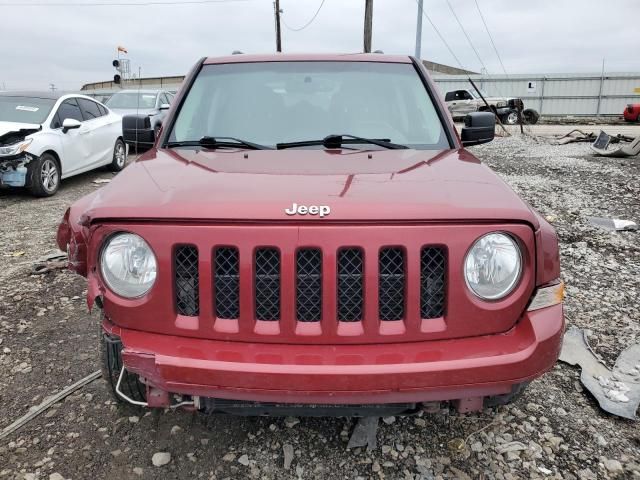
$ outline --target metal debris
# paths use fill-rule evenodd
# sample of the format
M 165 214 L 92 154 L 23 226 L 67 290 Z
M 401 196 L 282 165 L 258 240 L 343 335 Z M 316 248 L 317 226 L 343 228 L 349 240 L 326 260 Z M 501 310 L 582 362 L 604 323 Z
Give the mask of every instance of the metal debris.
M 609 157 L 626 157 L 638 155 L 640 152 L 640 136 L 633 138 L 619 135 L 615 137 L 609 135 L 602 131 L 601 130 L 598 136 L 591 146 L 591 148 L 597 155 Z M 614 143 L 620 143 L 616 148 L 608 148 Z
M 101 377 L 101 371 L 98 370 L 75 383 L 67 387 L 60 392 L 45 400 L 38 406 L 29 411 L 29 412 L 5 428 L 0 433 L 0 439 L 2 439 L 20 428 L 47 410 L 57 402 L 63 399 L 82 387 Z
M 627 220 L 598 217 L 592 217 L 588 216 L 586 218 L 588 222 L 595 226 L 600 227 L 606 229 L 610 231 L 628 231 L 637 230 L 639 226 L 635 222 Z
M 111 179 L 110 179 L 98 178 L 100 179 L 96 179 L 91 183 L 98 185 L 103 184 L 110 183 Z
M 59 251 L 40 258 L 33 263 L 31 271 L 31 274 L 43 274 L 58 269 L 65 269 L 68 265 L 68 258 L 67 253 Z
M 379 417 L 363 417 L 358 419 L 358 421 L 350 438 L 348 443 L 347 448 L 366 447 L 369 452 L 375 449 L 377 444 L 377 437 L 376 439 Z
M 587 339 L 587 331 L 572 326 L 565 334 L 561 353 L 560 360 L 571 365 L 578 365 L 582 368 L 581 377 L 581 382 L 594 396 L 602 409 L 615 415 L 630 419 L 637 420 L 636 411 L 640 403 L 640 344 L 633 345 L 622 352 L 611 371 L 589 346 Z

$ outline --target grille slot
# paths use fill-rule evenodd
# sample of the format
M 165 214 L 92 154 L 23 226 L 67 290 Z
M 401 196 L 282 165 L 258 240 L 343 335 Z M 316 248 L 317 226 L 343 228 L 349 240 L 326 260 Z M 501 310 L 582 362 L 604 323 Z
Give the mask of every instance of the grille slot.
M 179 246 L 175 251 L 174 263 L 175 273 L 175 297 L 177 313 L 181 315 L 190 316 L 197 316 L 199 313 L 199 283 L 198 260 L 198 249 L 194 246 Z
M 262 248 L 255 251 L 255 308 L 257 320 L 267 320 L 271 321 L 280 319 L 280 255 L 278 250 L 274 248 Z
M 239 260 L 238 249 L 231 247 L 222 247 L 215 250 L 214 259 L 215 263 L 214 272 L 215 304 L 215 313 L 218 318 L 229 319 L 235 319 L 239 318 Z
M 338 320 L 343 321 L 358 321 L 362 320 L 363 314 L 363 254 L 361 250 L 357 248 L 348 248 L 339 251 L 337 268 L 338 280 L 337 292 L 338 300 Z
M 379 255 L 379 316 L 380 320 L 400 320 L 404 318 L 405 302 L 405 262 L 403 249 L 399 248 L 385 248 L 380 250 Z
M 422 318 L 426 319 L 443 317 L 445 311 L 446 283 L 445 285 L 447 260 L 445 249 L 441 247 L 423 247 L 421 251 L 421 276 L 420 280 L 421 288 L 421 305 L 420 309 Z
M 296 316 L 299 321 L 308 322 L 320 321 L 322 313 L 322 252 L 318 249 L 302 249 L 297 251 L 296 260 Z

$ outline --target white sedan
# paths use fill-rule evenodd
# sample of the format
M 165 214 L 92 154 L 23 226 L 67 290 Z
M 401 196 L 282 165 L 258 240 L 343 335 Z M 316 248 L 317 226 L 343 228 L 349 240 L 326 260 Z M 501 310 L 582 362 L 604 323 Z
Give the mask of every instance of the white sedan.
M 107 165 L 114 171 L 121 171 L 126 165 L 127 150 L 122 137 L 122 118 L 91 97 L 75 94 L 65 94 L 25 92 L 0 92 L 0 187 L 27 187 L 35 196 L 50 196 L 56 193 L 62 179 Z

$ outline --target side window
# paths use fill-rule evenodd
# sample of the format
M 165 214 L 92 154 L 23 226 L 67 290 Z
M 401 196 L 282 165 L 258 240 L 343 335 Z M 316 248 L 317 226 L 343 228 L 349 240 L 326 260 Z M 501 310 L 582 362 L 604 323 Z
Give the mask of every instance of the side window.
M 101 112 L 100 112 L 98 104 L 90 100 L 81 98 L 76 98 L 81 108 L 83 117 L 87 120 L 91 120 L 102 116 Z
M 99 104 L 97 104 L 98 106 L 98 108 L 102 116 L 108 115 L 108 113 L 107 109 L 103 106 Z
M 467 91 L 462 91 L 462 95 L 464 100 L 472 100 L 473 98 L 471 94 Z
M 452 91 L 451 92 L 447 92 L 445 97 L 445 101 L 452 101 L 456 100 L 456 92 Z
M 164 93 L 163 92 L 160 96 L 160 100 L 159 105 L 160 106 L 163 104 L 170 104 L 170 102 L 166 94 Z
M 57 115 L 59 117 L 60 127 L 66 118 L 74 119 L 83 122 L 84 120 L 79 106 L 75 98 L 71 98 L 64 101 L 60 106 L 58 110 Z

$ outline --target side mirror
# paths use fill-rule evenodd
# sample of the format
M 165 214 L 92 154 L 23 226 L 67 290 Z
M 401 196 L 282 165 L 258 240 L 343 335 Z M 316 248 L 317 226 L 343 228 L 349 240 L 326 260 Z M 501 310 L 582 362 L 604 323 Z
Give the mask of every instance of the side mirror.
M 166 110 L 170 109 L 170 104 L 164 103 L 160 105 L 159 110 Z
M 495 135 L 495 126 L 496 122 L 494 112 L 473 112 L 465 116 L 465 125 L 461 131 L 461 140 L 464 147 L 469 146 L 487 143 L 493 140 Z
M 62 129 L 63 133 L 67 133 L 68 131 L 73 129 L 77 129 L 81 127 L 81 122 L 75 119 L 67 118 L 63 120 Z

